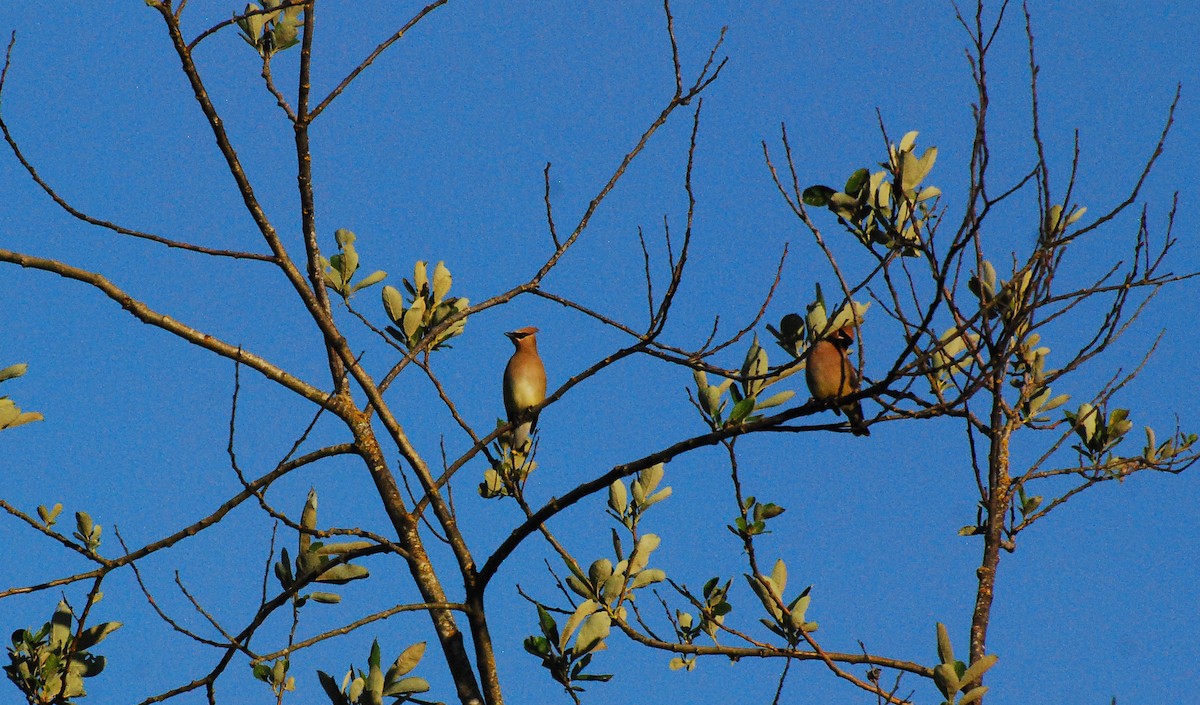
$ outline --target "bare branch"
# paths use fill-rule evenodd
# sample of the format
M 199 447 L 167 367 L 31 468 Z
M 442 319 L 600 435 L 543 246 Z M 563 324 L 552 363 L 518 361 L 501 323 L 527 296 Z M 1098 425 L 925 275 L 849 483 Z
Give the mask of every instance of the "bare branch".
M 380 44 L 327 95 L 308 115 L 308 122 L 315 120 L 350 84 L 357 76 L 369 66 L 385 51 L 393 44 L 400 39 L 413 27 L 433 11 L 446 4 L 449 0 L 437 0 L 423 8 L 411 19 L 391 36 Z

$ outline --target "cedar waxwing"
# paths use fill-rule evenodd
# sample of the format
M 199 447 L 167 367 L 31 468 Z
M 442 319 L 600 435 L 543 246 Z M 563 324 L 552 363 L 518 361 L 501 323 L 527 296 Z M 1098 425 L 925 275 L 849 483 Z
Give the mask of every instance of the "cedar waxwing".
M 536 335 L 537 327 L 525 327 L 505 334 L 513 343 L 516 349 L 504 372 L 503 381 L 503 398 L 508 421 L 512 423 L 522 420 L 513 430 L 511 448 L 524 451 L 537 420 L 537 415 L 525 416 L 529 409 L 541 403 L 546 397 L 546 376 L 544 366 L 537 350 Z
M 830 402 L 858 391 L 860 381 L 856 370 L 849 359 L 847 351 L 853 341 L 854 333 L 852 325 L 834 332 L 815 343 L 807 359 L 806 370 L 807 383 L 814 399 L 823 402 Z M 835 404 L 832 409 L 839 415 L 844 411 L 849 421 L 852 433 L 857 436 L 867 436 L 871 434 L 863 421 L 863 414 L 860 401 L 844 404 Z

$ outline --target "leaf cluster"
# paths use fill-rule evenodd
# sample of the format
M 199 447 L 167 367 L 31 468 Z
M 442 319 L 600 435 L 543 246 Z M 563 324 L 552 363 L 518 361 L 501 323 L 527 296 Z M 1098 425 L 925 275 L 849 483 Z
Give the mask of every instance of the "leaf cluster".
M 431 331 L 445 320 L 469 307 L 469 300 L 463 297 L 447 298 L 452 282 L 451 274 L 443 262 L 438 261 L 431 280 L 425 262 L 419 261 L 415 263 L 413 280 L 403 279 L 402 283 L 408 295 L 408 305 L 397 288 L 384 286 L 382 297 L 385 312 L 394 325 L 387 328 L 388 332 L 410 350 L 414 349 Z M 462 318 L 438 334 L 429 350 L 452 347 L 444 343 L 448 340 L 461 334 L 465 328 L 466 318 Z
M 998 657 L 993 654 L 983 656 L 968 667 L 964 662 L 956 660 L 945 624 L 937 623 L 937 651 L 940 662 L 933 670 L 933 681 L 946 700 L 941 705 L 968 705 L 979 701 L 988 690 L 986 686 L 972 686 L 997 662 Z M 955 701 L 955 697 L 961 690 L 964 694 Z
M 106 663 L 104 656 L 94 655 L 88 652 L 122 625 L 118 622 L 108 622 L 83 629 L 76 635 L 71 625 L 76 621 L 70 606 L 64 601 L 60 601 L 50 620 L 36 631 L 20 629 L 13 632 L 8 650 L 9 664 L 3 668 L 7 676 L 25 696 L 30 705 L 49 704 L 72 705 L 74 698 L 85 696 L 84 679 L 95 676 L 103 671 Z M 96 592 L 91 599 L 93 603 L 102 599 L 102 593 Z
M 377 270 L 356 283 L 351 282 L 359 267 L 359 255 L 355 247 L 356 235 L 348 229 L 337 229 L 334 236 L 340 252 L 327 260 L 323 256 L 320 260 L 323 268 L 325 284 L 331 289 L 337 292 L 347 299 L 355 292 L 378 283 L 388 276 L 385 272 Z
M 253 666 L 252 671 L 254 678 L 268 684 L 277 697 L 281 697 L 284 692 L 290 692 L 295 690 L 295 678 L 289 674 L 290 660 L 286 658 L 279 658 L 272 664 L 261 663 Z
M 733 609 L 727 598 L 731 583 L 729 579 L 722 585 L 717 576 L 704 583 L 702 594 L 704 599 L 699 612 L 699 622 L 691 613 L 676 609 L 674 623 L 677 641 L 682 644 L 692 644 L 701 634 L 705 634 L 717 644 L 717 634 L 726 617 Z M 690 654 L 672 658 L 668 665 L 671 670 L 685 669 L 691 672 L 695 667 L 695 656 Z
M 606 611 L 600 610 L 594 601 L 588 600 L 581 604 L 568 621 L 561 633 L 552 615 L 542 605 L 537 605 L 540 635 L 528 636 L 523 643 L 525 651 L 541 659 L 543 668 L 547 669 L 552 678 L 571 694 L 584 691 L 578 682 L 608 682 L 613 674 L 584 673 L 585 669 L 590 665 L 595 651 L 605 648 L 604 641 L 611 628 L 611 618 Z M 573 645 L 568 646 L 576 629 L 580 630 Z
M 709 384 L 707 373 L 702 370 L 694 370 L 693 375 L 697 388 L 698 406 L 702 414 L 713 428 L 733 426 L 760 418 L 758 412 L 784 404 L 795 395 L 795 390 L 783 390 L 760 399 L 766 389 L 796 372 L 799 368 L 793 367 L 771 372 L 768 356 L 755 335 L 747 351 L 737 378 L 724 378 L 720 383 L 713 385 Z
M 793 646 L 803 639 L 802 633 L 815 632 L 818 628 L 818 623 L 806 620 L 806 614 L 811 602 L 811 585 L 807 586 L 792 600 L 785 602 L 784 597 L 788 578 L 786 565 L 782 559 L 778 559 L 769 575 L 744 575 L 746 581 L 761 601 L 770 617 L 759 621 L 771 631 L 784 639 Z
M 802 191 L 802 200 L 806 205 L 827 208 L 837 216 L 839 221 L 866 246 L 881 245 L 889 251 L 908 257 L 919 255 L 923 237 L 928 230 L 941 191 L 935 186 L 919 187 L 933 167 L 937 157 L 937 147 L 928 147 L 919 158 L 914 151 L 917 132 L 912 130 L 902 138 L 899 146 L 889 144 L 889 160 L 880 164 L 884 170 L 871 173 L 867 168 L 861 168 L 852 173 L 841 192 L 823 184 L 811 186 Z
M 72 535 L 80 541 L 89 552 L 95 553 L 100 546 L 101 540 L 102 526 L 95 523 L 88 513 L 80 511 L 75 513 L 76 523 L 76 530 Z M 45 521 L 48 517 L 47 527 L 51 524 L 61 509 L 61 504 L 56 504 L 54 509 L 42 517 Z M 39 515 L 42 515 L 41 508 L 39 505 Z
M 1071 447 L 1092 462 L 1099 462 L 1102 457 L 1111 452 L 1119 445 L 1133 425 L 1127 409 L 1115 409 L 1106 415 L 1104 411 L 1087 402 L 1080 405 L 1076 412 L 1064 411 L 1065 416 L 1080 438 L 1082 442 Z
M 38 412 L 24 412 L 7 396 L 0 396 L 0 430 L 12 428 L 35 421 L 43 420 L 43 415 Z M 0 369 L 0 382 L 24 375 L 29 367 L 25 362 Z
M 384 698 L 395 698 L 392 705 L 415 701 L 415 694 L 427 692 L 431 688 L 424 678 L 408 675 L 420 662 L 425 652 L 426 642 L 419 642 L 407 647 L 385 672 L 381 667 L 381 651 L 376 639 L 372 644 L 366 671 L 351 666 L 340 685 L 326 672 L 318 670 L 318 677 L 323 689 L 333 705 L 382 705 Z
M 770 502 L 760 503 L 755 496 L 748 496 L 742 502 L 743 515 L 737 517 L 733 525 L 726 525 L 727 529 L 744 540 L 767 533 L 766 522 L 780 515 L 787 510 L 783 507 Z
M 495 499 L 511 496 L 522 488 L 530 475 L 539 465 L 533 458 L 536 451 L 536 443 L 532 441 L 525 444 L 525 448 L 515 448 L 511 446 L 512 434 L 502 434 L 493 445 L 494 457 L 491 467 L 484 471 L 484 478 L 478 487 L 479 495 L 486 499 Z M 508 424 L 502 419 L 497 419 L 496 427 L 500 428 Z
M 313 541 L 312 532 L 316 532 L 318 499 L 315 489 L 310 489 L 301 517 L 297 556 L 293 565 L 286 548 L 281 549 L 281 559 L 274 564 L 274 572 L 283 590 L 291 589 L 300 579 L 330 585 L 342 585 L 352 581 L 369 577 L 369 571 L 366 567 L 345 562 L 329 565 L 334 561 L 331 557 L 370 547 L 371 543 L 363 541 L 326 544 L 320 541 Z M 296 595 L 295 599 L 298 605 L 303 605 L 309 598 L 319 603 L 332 604 L 340 603 L 341 595 L 328 592 L 313 592 L 305 595 Z
M 281 0 L 264 0 L 264 9 L 253 3 L 248 4 L 241 15 L 235 15 L 237 25 L 241 31 L 241 37 L 257 51 L 265 60 L 269 59 L 276 53 L 296 45 L 299 41 L 298 30 L 302 23 L 301 16 L 303 5 L 297 5 L 275 10 L 282 4 Z

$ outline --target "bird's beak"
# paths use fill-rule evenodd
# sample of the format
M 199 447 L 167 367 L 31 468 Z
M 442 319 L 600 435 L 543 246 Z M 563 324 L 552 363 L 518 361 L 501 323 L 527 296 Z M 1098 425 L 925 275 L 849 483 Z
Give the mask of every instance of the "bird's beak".
M 511 341 L 515 343 L 518 339 L 518 332 L 513 331 L 503 333 Z

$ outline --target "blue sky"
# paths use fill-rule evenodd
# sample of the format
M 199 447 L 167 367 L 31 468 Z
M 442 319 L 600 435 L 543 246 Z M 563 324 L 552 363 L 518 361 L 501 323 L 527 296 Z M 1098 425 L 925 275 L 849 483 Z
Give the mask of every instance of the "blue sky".
M 530 276 L 550 253 L 542 197 L 542 167 L 552 161 L 552 196 L 561 228 L 573 223 L 671 93 L 673 75 L 658 3 L 449 3 L 388 52 L 322 116 L 313 130 L 318 227 L 327 248 L 337 227 L 356 231 L 364 270 L 385 269 L 396 284 L 416 260 L 445 261 L 455 276 L 455 293 L 480 301 Z M 786 242 L 791 252 L 768 321 L 803 307 L 831 271 L 771 184 L 760 143 L 779 149 L 779 125 L 786 122 L 803 183 L 833 183 L 882 157 L 876 108 L 895 137 L 914 129 L 940 152 L 933 176 L 954 218 L 967 173 L 972 89 L 963 52 L 967 38 L 946 2 L 833 5 L 716 2 L 679 4 L 674 19 L 686 75 L 697 71 L 724 25 L 729 63 L 705 98 L 696 165 L 696 234 L 689 274 L 666 339 L 698 346 L 717 315 L 731 332 L 755 312 Z M 201 517 L 239 488 L 225 455 L 233 365 L 137 322 L 92 289 L 11 265 L 4 270 L 2 365 L 29 361 L 30 373 L 2 390 L 47 421 L 4 433 L 4 498 L 27 511 L 53 502 L 88 511 L 105 527 L 105 555 L 118 554 L 111 526 L 138 545 Z M 932 663 L 934 622 L 945 622 L 964 649 L 980 546 L 955 532 L 974 518 L 973 480 L 958 426 L 936 422 L 878 425 L 868 440 L 835 433 L 746 440 L 738 444 L 752 493 L 789 508 L 758 550 L 787 559 L 793 585 L 811 584 L 822 645 Z M 214 247 L 263 250 L 178 68 L 156 13 L 133 1 L 111 4 L 0 4 L 0 32 L 18 34 L 1 108 L 26 154 L 70 203 L 99 218 Z M 1015 555 L 1004 555 L 989 646 L 1002 659 L 991 675 L 991 702 L 1162 702 L 1196 682 L 1200 479 L 1143 475 L 1084 493 L 1022 538 Z M 1200 269 L 1193 160 L 1200 148 L 1194 41 L 1200 13 L 1188 3 L 1035 5 L 1043 129 L 1058 184 L 1064 182 L 1075 128 L 1082 147 L 1076 199 L 1097 213 L 1122 200 L 1153 147 L 1178 82 L 1185 86 L 1174 130 L 1143 194 L 1152 223 L 1162 225 L 1174 190 L 1181 191 L 1174 272 Z M 0 246 L 97 270 L 155 308 L 320 382 L 324 363 L 312 326 L 268 265 L 208 259 L 90 229 L 57 210 L 8 153 L 0 158 Z M 541 466 L 528 491 L 538 501 L 704 427 L 686 402 L 689 372 L 635 358 L 580 386 L 542 415 Z M 680 233 L 687 203 L 681 184 L 691 118 L 681 112 L 657 134 L 545 287 L 638 326 L 644 321 L 639 225 L 663 273 L 662 218 Z M 502 331 L 536 324 L 553 386 L 623 342 L 611 330 L 528 296 L 474 318 L 434 368 L 479 429 L 501 414 L 500 375 L 511 348 Z M 268 213 L 299 244 L 291 130 L 258 80 L 257 56 L 230 30 L 200 45 L 198 63 Z M 1156 356 L 1119 400 L 1140 427 L 1197 429 L 1194 284 L 1166 290 L 1120 344 L 1062 390 L 1082 398 L 1137 358 L 1165 328 Z M 216 613 L 237 626 L 251 609 L 236 596 L 258 591 L 271 522 L 247 504 L 214 531 L 147 560 L 141 569 L 163 607 L 198 630 L 205 627 L 173 586 L 174 572 Z M 716 573 L 740 581 L 739 546 L 723 527 L 735 514 L 721 453 L 710 448 L 667 466 L 674 496 L 645 519 L 664 542 L 654 557 L 672 578 L 696 587 Z M 179 639 L 152 614 L 128 572 L 111 577 L 98 616 L 127 623 L 101 649 L 111 664 L 85 702 L 130 703 L 205 673 L 215 656 Z M 704 660 L 694 673 L 667 672 L 667 657 L 614 638 L 596 666 L 625 670 L 588 693 L 588 703 L 635 703 L 654 691 L 674 702 L 710 702 L 713 695 L 769 703 L 779 665 Z M 512 584 L 552 601 L 542 546 L 530 541 L 488 594 L 509 702 L 566 700 L 519 645 L 537 621 Z M 991 55 L 994 179 L 1015 179 L 1029 168 L 1028 60 L 1018 8 L 1012 8 Z M 311 409 L 262 378 L 244 372 L 238 431 L 239 459 L 254 476 L 273 467 L 311 417 Z M 320 9 L 313 84 L 321 95 L 416 9 L 328 3 Z M 320 492 L 322 523 L 387 530 L 368 479 L 355 463 L 334 461 L 296 473 L 271 491 L 276 505 L 297 513 L 310 485 Z M 379 638 L 386 655 L 430 636 L 425 619 L 398 617 L 293 662 L 307 702 L 317 702 L 316 668 L 340 674 Z M 346 586 L 342 605 L 306 607 L 301 634 L 315 633 L 412 597 L 394 562 L 374 558 L 372 581 Z M 6 517 L 0 539 L 7 548 L 0 590 L 80 570 L 83 564 Z M 430 458 L 464 441 L 423 380 L 413 376 L 391 392 L 416 445 Z M 455 494 L 468 536 L 485 556 L 516 519 L 516 508 L 475 497 L 481 462 L 461 474 Z M 587 563 L 611 551 L 600 497 L 566 512 L 553 526 Z M 1125 216 L 1074 255 L 1080 281 L 1123 256 L 1137 223 Z M 792 668 L 786 702 L 850 700 L 854 692 L 812 663 Z M 1013 208 L 988 236 L 995 262 L 1029 246 L 1035 231 L 1028 209 Z M 49 618 L 57 593 L 0 601 L 0 628 L 34 626 Z M 220 692 L 227 701 L 268 702 L 269 693 L 238 663 Z M 865 331 L 869 374 L 898 345 L 880 319 Z M 342 317 L 370 369 L 385 370 L 394 353 Z M 817 215 L 850 271 L 863 274 L 866 260 L 825 212 Z M 191 34 L 231 14 L 231 4 L 192 0 L 185 14 Z M 432 648 L 422 669 L 441 699 L 452 698 Z M 295 51 L 278 56 L 276 71 L 289 94 Z M 754 597 L 742 590 L 733 616 L 754 624 Z M 378 290 L 371 289 L 356 302 L 379 322 Z M 919 703 L 935 701 L 933 686 L 905 679 Z M 264 629 L 258 648 L 287 636 L 282 620 Z M 342 440 L 334 427 L 321 425 L 313 442 Z M 1065 354 L 1074 328 L 1045 343 Z M 736 368 L 741 349 L 717 362 Z

